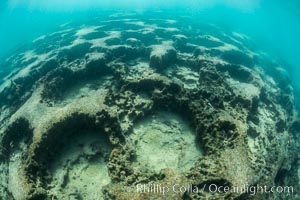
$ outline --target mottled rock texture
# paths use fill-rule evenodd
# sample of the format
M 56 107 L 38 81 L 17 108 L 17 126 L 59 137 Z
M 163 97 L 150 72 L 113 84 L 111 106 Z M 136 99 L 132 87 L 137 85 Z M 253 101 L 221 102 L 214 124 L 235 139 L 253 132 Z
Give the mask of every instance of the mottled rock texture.
M 185 17 L 174 20 L 164 19 L 158 13 L 157 18 L 115 15 L 80 25 L 68 24 L 59 31 L 36 39 L 27 49 L 20 50 L 3 61 L 0 86 L 0 199 L 6 200 L 79 199 L 234 199 L 299 199 L 299 190 L 297 150 L 300 128 L 294 101 L 294 90 L 287 74 L 275 60 L 263 52 L 249 48 L 244 44 L 249 43 L 241 34 L 226 33 L 214 26 L 194 23 Z M 221 193 L 211 193 L 204 186 L 211 184 L 219 186 L 240 187 L 244 185 L 294 186 L 294 193 L 255 194 L 231 192 Z M 183 184 L 205 189 L 198 192 L 141 193 L 136 191 L 137 184 L 157 184 L 166 185 Z M 156 113 L 165 113 L 162 117 Z

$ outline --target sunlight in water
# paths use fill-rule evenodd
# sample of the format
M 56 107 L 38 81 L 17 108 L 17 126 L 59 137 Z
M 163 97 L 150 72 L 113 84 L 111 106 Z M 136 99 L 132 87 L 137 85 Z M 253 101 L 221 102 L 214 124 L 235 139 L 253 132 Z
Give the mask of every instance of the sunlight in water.
M 10 8 L 23 7 L 27 7 L 31 9 L 44 9 L 48 10 L 49 9 L 63 10 L 68 9 L 83 9 L 96 6 L 105 7 L 115 7 L 144 8 L 151 6 L 160 6 L 169 7 L 175 5 L 187 6 L 191 8 L 204 9 L 216 6 L 223 6 L 232 8 L 244 11 L 251 11 L 259 7 L 260 0 L 246 0 L 242 1 L 236 0 L 213 0 L 209 1 L 203 0 L 197 0 L 183 1 L 185 2 L 179 0 L 167 1 L 154 0 L 150 1 L 130 0 L 100 0 L 102 1 L 94 0 L 67 0 L 63 1 L 57 0 L 48 1 L 30 0 L 9 0 L 9 4 Z

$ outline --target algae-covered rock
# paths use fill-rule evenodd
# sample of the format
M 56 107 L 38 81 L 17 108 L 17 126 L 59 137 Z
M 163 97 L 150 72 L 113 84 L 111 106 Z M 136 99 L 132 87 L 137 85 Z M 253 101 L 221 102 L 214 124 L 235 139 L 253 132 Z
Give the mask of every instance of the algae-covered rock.
M 152 46 L 152 50 L 150 56 L 150 66 L 159 70 L 162 70 L 166 68 L 176 61 L 176 51 L 174 47 L 172 46 L 172 42 L 170 41 L 164 41 L 162 44 L 158 45 L 154 45 Z
M 288 75 L 276 60 L 258 50 L 247 47 L 245 39 L 230 33 L 226 33 L 211 25 L 189 23 L 185 20 L 171 20 L 162 14 L 157 19 L 134 16 L 111 15 L 108 19 L 97 19 L 84 25 L 66 25 L 59 31 L 39 38 L 23 49 L 15 52 L 1 64 L 0 107 L 0 199 L 30 200 L 37 199 L 123 199 L 299 199 L 298 157 L 300 125 L 296 110 L 294 89 Z M 293 186 L 294 192 L 256 193 L 245 189 L 256 186 L 277 187 Z

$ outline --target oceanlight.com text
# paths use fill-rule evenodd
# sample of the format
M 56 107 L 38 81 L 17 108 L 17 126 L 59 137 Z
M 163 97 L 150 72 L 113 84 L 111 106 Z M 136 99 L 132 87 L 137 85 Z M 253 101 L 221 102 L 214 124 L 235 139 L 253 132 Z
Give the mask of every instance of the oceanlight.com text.
M 221 186 L 214 184 L 204 184 L 203 189 L 204 190 L 208 191 L 211 193 L 229 193 L 227 192 L 234 193 L 247 193 L 251 195 L 254 195 L 258 193 L 294 193 L 294 188 L 291 186 L 273 186 L 269 187 L 265 185 L 264 186 L 258 185 L 251 185 L 245 184 L 241 186 Z

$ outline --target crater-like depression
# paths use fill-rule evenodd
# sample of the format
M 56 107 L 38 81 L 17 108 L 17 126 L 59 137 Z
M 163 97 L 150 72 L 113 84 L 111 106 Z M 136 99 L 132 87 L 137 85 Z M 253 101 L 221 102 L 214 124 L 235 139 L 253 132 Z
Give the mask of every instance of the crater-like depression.
M 136 152 L 136 156 L 133 165 L 135 169 L 141 167 L 158 172 L 162 169 L 169 168 L 181 172 L 187 172 L 203 154 L 203 150 L 197 143 L 195 133 L 190 124 L 179 115 L 171 112 L 163 112 L 159 111 L 149 115 L 142 119 L 136 124 L 134 126 L 131 133 L 128 138 L 128 142 L 131 142 Z

